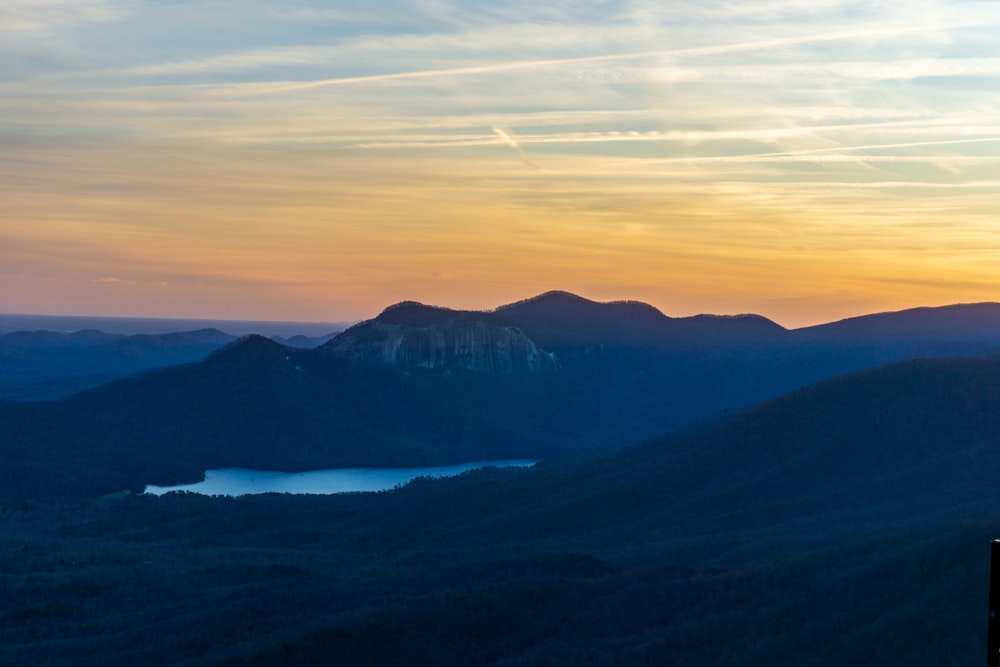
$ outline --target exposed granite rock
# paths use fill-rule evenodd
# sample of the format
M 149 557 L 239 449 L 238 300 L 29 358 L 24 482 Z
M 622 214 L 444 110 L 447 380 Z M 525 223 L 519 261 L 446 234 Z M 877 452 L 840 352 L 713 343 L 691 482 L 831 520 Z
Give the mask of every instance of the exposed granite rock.
M 342 333 L 323 346 L 326 350 L 356 360 L 410 368 L 435 369 L 463 369 L 503 375 L 535 373 L 553 369 L 557 366 L 554 355 L 541 349 L 515 324 L 491 313 L 436 308 L 410 302 L 405 302 L 389 308 L 376 318 L 359 324 Z

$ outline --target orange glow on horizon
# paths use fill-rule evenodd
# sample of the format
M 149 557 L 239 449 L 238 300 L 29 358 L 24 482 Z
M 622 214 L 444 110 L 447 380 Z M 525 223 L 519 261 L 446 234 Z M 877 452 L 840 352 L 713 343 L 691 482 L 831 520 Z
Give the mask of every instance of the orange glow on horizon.
M 429 10 L 382 33 L 385 15 L 321 13 L 307 20 L 249 0 L 253 10 L 207 19 L 185 3 L 122 5 L 113 0 L 105 12 L 39 12 L 29 3 L 11 10 L 23 18 L 0 25 L 0 53 L 11 66 L 0 99 L 0 312 L 315 321 L 362 320 L 405 298 L 459 308 L 490 308 L 557 288 L 597 300 L 643 299 L 670 315 L 758 313 L 792 328 L 871 312 L 1000 299 L 1000 231 L 997 202 L 1000 130 L 993 87 L 1000 60 L 995 34 L 1000 10 L 981 6 L 974 25 L 954 3 L 926 2 L 924 24 L 903 7 L 873 5 L 864 19 L 833 2 L 822 15 L 783 2 L 780 10 L 683 3 L 627 16 L 599 7 L 555 21 L 536 6 L 518 2 L 517 21 L 471 12 L 460 23 Z M 220 44 L 213 33 L 224 24 L 231 41 Z M 150 25 L 172 25 L 175 31 L 149 33 Z M 97 23 L 102 40 L 87 39 Z

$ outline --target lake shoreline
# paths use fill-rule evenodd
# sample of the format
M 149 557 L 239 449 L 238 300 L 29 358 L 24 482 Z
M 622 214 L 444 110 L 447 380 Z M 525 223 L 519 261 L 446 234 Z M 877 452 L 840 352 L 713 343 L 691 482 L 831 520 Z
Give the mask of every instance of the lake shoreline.
M 509 460 L 481 461 L 445 466 L 410 468 L 342 468 L 289 473 L 241 468 L 225 468 L 206 471 L 204 479 L 200 482 L 168 486 L 147 485 L 142 493 L 156 496 L 174 492 L 191 492 L 211 496 L 239 496 L 264 493 L 281 493 L 326 495 L 341 493 L 374 492 L 390 490 L 420 478 L 435 478 L 456 476 L 469 471 L 490 467 L 530 467 L 536 464 L 536 460 Z

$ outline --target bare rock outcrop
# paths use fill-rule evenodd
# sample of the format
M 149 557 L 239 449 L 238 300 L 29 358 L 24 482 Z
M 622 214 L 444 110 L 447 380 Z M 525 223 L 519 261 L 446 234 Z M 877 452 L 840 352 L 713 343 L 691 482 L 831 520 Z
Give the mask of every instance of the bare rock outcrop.
M 360 323 L 337 336 L 322 347 L 333 353 L 357 360 L 407 368 L 432 369 L 462 369 L 503 375 L 536 373 L 554 369 L 557 365 L 554 355 L 542 349 L 514 323 L 492 313 L 472 311 L 458 311 L 405 302 L 390 307 L 375 319 Z

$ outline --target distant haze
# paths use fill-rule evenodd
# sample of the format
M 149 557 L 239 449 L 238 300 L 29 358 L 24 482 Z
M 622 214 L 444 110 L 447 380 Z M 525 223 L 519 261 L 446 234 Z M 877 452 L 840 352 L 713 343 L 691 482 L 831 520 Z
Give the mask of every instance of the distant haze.
M 0 314 L 0 333 L 19 331 L 45 331 L 68 332 L 92 329 L 107 333 L 136 334 L 154 334 L 189 331 L 211 328 L 238 336 L 256 333 L 267 336 L 322 336 L 347 328 L 352 323 L 247 321 L 233 320 L 175 319 L 161 318 L 132 318 L 79 316 Z

